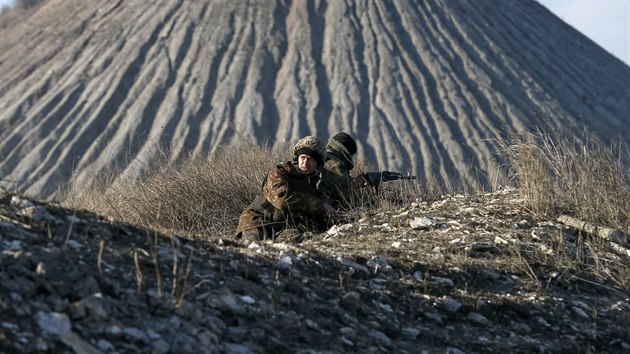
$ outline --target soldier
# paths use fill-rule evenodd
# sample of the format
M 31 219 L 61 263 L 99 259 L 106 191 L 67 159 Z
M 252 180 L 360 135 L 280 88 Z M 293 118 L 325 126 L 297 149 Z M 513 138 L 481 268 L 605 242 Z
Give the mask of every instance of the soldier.
M 334 206 L 346 208 L 358 204 L 362 197 L 360 190 L 367 183 L 361 174 L 356 177 L 350 177 L 350 172 L 354 167 L 353 157 L 357 152 L 357 146 L 355 140 L 347 133 L 341 132 L 329 139 L 326 149 L 326 157 L 319 187 Z
M 336 218 L 336 211 L 323 197 L 315 187 L 319 179 L 319 171 L 323 165 L 324 157 L 326 153 L 324 143 L 315 136 L 308 136 L 298 141 L 293 150 L 294 159 L 283 164 L 275 166 L 269 170 L 263 183 L 262 192 L 241 214 L 235 237 L 250 240 L 275 239 L 281 231 L 286 230 L 295 233 L 299 233 L 307 230 L 324 231 L 330 224 L 330 220 Z

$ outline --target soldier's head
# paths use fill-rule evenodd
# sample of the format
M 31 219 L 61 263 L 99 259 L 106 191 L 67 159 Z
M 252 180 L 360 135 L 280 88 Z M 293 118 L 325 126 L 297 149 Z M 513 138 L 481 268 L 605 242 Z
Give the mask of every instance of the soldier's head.
M 345 165 L 348 170 L 351 170 L 354 166 L 353 160 L 353 156 L 357 153 L 357 145 L 354 139 L 348 134 L 344 132 L 342 132 L 335 135 L 329 139 L 327 146 L 327 152 L 328 156 L 334 157 Z
M 323 160 L 326 153 L 326 148 L 323 142 L 314 136 L 308 136 L 299 140 L 296 144 L 293 149 L 294 158 L 297 164 L 298 169 L 301 173 L 306 174 L 312 173 L 320 167 L 323 166 Z

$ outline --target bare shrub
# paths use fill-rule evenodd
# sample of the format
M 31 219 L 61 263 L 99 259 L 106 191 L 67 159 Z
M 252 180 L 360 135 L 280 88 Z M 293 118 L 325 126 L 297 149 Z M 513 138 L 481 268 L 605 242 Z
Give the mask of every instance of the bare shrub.
M 582 140 L 563 137 L 558 130 L 550 129 L 545 131 L 539 130 L 534 133 L 511 134 L 499 144 L 509 163 L 511 175 L 530 206 L 533 212 L 552 216 L 562 213 L 570 213 L 581 219 L 598 224 L 630 230 L 630 175 L 627 164 L 629 155 L 627 148 L 621 144 L 606 146 L 588 133 L 584 133 Z

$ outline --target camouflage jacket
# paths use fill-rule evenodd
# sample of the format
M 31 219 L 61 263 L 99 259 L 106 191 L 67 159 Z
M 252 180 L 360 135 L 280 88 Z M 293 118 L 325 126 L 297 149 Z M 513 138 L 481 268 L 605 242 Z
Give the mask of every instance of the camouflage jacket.
M 322 230 L 326 228 L 328 223 L 324 206 L 324 200 L 316 188 L 316 184 L 319 180 L 318 176 L 308 176 L 300 173 L 292 162 L 287 162 L 282 165 L 278 165 L 269 170 L 262 186 L 262 194 L 256 197 L 253 201 L 240 216 L 239 222 L 236 232 L 236 238 L 240 237 L 240 232 L 263 228 L 269 234 L 277 232 L 286 228 L 295 228 L 303 231 L 310 230 Z
M 327 157 L 321 175 L 321 180 L 319 183 L 319 188 L 322 192 L 335 206 L 348 207 L 355 204 L 358 194 L 358 190 L 352 178 L 349 174 L 350 170 L 354 167 L 351 156 L 345 147 L 333 140 L 328 144 L 327 151 Z

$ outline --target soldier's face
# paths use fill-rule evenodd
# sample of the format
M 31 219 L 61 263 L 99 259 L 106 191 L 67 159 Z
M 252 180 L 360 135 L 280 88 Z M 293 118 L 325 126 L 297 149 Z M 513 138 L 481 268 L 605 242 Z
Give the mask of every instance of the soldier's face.
M 309 174 L 315 171 L 317 167 L 317 162 L 315 159 L 308 155 L 304 154 L 300 154 L 298 157 L 298 169 L 304 174 Z

